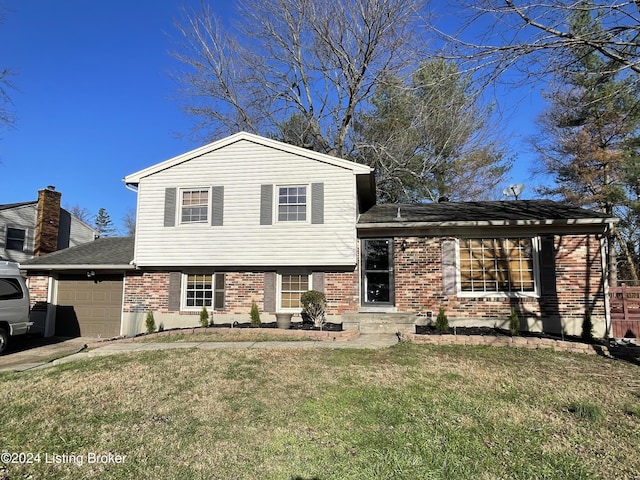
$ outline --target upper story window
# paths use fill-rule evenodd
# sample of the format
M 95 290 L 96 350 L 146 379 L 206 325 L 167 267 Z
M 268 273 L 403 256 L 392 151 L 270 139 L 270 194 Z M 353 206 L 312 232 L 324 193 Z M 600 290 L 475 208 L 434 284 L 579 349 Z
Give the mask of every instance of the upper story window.
M 278 222 L 303 222 L 307 220 L 307 186 L 286 186 L 282 187 L 278 187 Z
M 189 190 L 182 190 L 180 199 L 181 205 L 181 215 L 180 222 L 184 224 L 187 223 L 206 223 L 208 220 L 209 198 L 209 189 L 193 189 Z
M 530 238 L 477 238 L 473 239 L 459 239 L 459 258 L 460 288 L 461 292 L 497 292 L 509 294 L 528 293 L 535 293 L 536 289 L 534 269 L 534 239 Z
M 23 251 L 25 245 L 26 231 L 23 229 L 12 228 L 8 227 L 7 232 L 5 248 L 11 250 Z

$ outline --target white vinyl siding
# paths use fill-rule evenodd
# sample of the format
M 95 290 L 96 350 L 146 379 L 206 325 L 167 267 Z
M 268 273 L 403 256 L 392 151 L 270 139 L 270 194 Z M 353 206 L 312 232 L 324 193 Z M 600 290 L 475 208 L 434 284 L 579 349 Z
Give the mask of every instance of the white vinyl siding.
M 357 219 L 355 177 L 352 170 L 246 141 L 240 141 L 221 149 L 184 162 L 140 180 L 138 195 L 138 214 L 135 258 L 139 266 L 253 266 L 356 265 L 356 239 L 355 224 Z M 192 188 L 195 177 L 201 185 L 224 185 L 224 225 L 215 228 L 203 223 L 184 228 L 164 227 L 165 188 L 188 189 Z M 307 212 L 307 222 L 275 222 L 261 226 L 261 195 L 265 185 L 273 185 L 274 210 L 279 186 L 307 186 L 307 208 L 312 208 L 309 204 L 312 184 L 323 184 L 323 214 L 322 223 L 315 224 L 309 221 L 311 213 Z

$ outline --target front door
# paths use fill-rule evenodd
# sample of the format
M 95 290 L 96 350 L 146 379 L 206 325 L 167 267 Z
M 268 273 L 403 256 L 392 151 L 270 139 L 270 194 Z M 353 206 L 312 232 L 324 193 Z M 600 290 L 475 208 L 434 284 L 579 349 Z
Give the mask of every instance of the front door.
M 393 239 L 362 239 L 362 265 L 363 305 L 375 306 L 394 306 L 393 254 Z

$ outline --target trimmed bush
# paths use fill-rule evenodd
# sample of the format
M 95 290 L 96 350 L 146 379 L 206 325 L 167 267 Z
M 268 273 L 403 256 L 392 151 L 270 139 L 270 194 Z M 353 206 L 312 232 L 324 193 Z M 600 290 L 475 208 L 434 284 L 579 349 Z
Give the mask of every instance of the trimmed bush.
M 146 330 L 147 334 L 150 334 L 155 332 L 156 328 L 154 316 L 153 312 L 150 309 L 147 313 L 146 318 Z
M 202 309 L 200 313 L 200 323 L 202 327 L 208 327 L 209 325 L 209 314 L 206 308 L 207 307 L 203 305 Z
M 326 298 L 323 292 L 312 290 L 305 292 L 301 295 L 301 301 L 303 308 L 302 313 L 303 317 L 306 317 L 312 321 L 315 327 L 321 328 L 325 322 Z
M 439 307 L 439 312 L 436 319 L 436 323 L 435 326 L 437 331 L 442 333 L 444 332 L 448 332 L 449 329 L 448 318 L 443 307 Z
M 258 307 L 255 301 L 253 301 L 252 304 L 250 312 L 250 322 L 251 326 L 257 328 L 261 326 L 260 314 L 258 308 Z

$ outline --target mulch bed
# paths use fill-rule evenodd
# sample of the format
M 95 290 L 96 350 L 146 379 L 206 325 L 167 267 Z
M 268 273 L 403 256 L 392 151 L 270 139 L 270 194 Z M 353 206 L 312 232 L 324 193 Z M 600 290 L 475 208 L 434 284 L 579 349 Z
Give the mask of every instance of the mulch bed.
M 322 331 L 327 331 L 338 332 L 343 331 L 343 327 L 342 323 L 334 323 L 326 322 L 322 328 L 314 327 L 312 323 L 304 322 L 292 322 L 290 329 L 295 330 Z M 277 328 L 277 322 L 262 323 L 260 327 L 252 327 L 250 323 L 232 322 L 234 323 L 217 323 L 210 326 L 209 328 L 253 328 L 262 329 Z
M 440 335 L 444 334 L 461 335 L 498 336 L 496 337 L 511 337 L 513 336 L 509 330 L 493 327 L 451 327 L 445 332 L 440 332 L 432 325 L 415 325 L 415 334 L 432 335 Z M 587 343 L 597 345 L 606 345 L 608 342 L 602 339 L 596 339 L 586 340 L 579 336 L 555 334 L 540 332 L 520 331 L 518 336 L 533 338 L 543 338 L 555 340 L 559 340 L 577 343 Z

